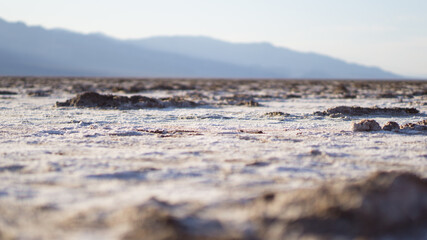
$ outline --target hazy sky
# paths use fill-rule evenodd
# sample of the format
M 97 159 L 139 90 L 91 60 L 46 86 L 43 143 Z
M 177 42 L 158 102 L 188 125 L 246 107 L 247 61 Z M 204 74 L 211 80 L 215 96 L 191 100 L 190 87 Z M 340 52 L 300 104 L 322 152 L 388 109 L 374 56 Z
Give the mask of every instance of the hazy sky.
M 204 35 L 235 42 L 266 42 L 300 51 L 321 53 L 351 62 L 375 66 L 400 74 L 427 77 L 427 0 L 271 0 L 119 0 L 0 0 L 0 18 L 10 21 L 23 21 L 30 25 L 41 25 L 48 28 L 62 28 L 86 33 L 93 32 L 101 32 L 114 37 L 125 39 L 164 35 Z

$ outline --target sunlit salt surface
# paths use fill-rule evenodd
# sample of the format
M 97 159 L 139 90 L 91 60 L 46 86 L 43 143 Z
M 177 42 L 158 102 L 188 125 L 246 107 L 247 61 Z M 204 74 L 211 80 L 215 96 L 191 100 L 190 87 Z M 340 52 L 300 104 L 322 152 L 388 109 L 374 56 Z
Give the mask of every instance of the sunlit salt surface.
M 62 230 L 52 235 L 46 232 L 49 228 L 44 225 L 53 222 L 66 222 L 82 212 L 93 212 L 92 221 L 108 213 L 146 202 L 153 198 L 163 200 L 171 204 L 190 203 L 205 208 L 214 208 L 222 204 L 244 202 L 266 192 L 313 188 L 328 181 L 348 181 L 364 177 L 379 170 L 397 170 L 408 171 L 426 176 L 427 168 L 427 139 L 424 133 L 370 132 L 352 132 L 352 122 L 367 118 L 376 120 L 381 126 L 390 120 L 401 124 L 417 122 L 426 118 L 427 110 L 425 98 L 411 99 L 335 99 L 311 97 L 296 99 L 260 99 L 261 107 L 229 106 L 205 106 L 193 108 L 179 108 L 126 110 L 54 107 L 55 103 L 76 96 L 70 93 L 57 92 L 47 97 L 32 97 L 19 90 L 19 95 L 0 97 L 0 202 L 3 208 L 24 209 L 22 217 L 26 216 L 25 209 L 52 208 L 54 221 L 24 224 L 25 219 L 19 219 L 21 226 L 28 226 L 19 232 L 22 239 L 32 236 L 59 236 L 63 239 L 116 239 L 125 231 L 123 226 L 106 229 L 91 228 L 74 230 Z M 317 116 L 314 112 L 341 105 L 353 106 L 404 107 L 416 107 L 421 114 L 404 116 L 367 116 L 340 118 Z M 246 228 L 244 217 L 238 214 L 228 214 L 219 209 L 204 217 L 218 219 L 240 229 Z M 152 91 L 139 94 L 146 96 L 159 97 L 184 94 L 178 91 Z M 268 112 L 282 112 L 287 114 L 279 116 L 267 116 Z M 41 234 L 37 230 L 40 226 L 47 227 Z M 14 226 L 1 223 L 5 230 Z

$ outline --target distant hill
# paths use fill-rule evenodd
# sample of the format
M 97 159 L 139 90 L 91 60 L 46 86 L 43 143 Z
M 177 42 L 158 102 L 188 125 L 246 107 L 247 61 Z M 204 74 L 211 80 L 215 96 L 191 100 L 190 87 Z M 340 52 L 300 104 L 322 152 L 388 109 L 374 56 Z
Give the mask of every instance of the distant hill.
M 288 49 L 275 47 L 265 43 L 243 44 L 235 44 L 204 37 L 162 37 L 134 40 L 119 40 L 98 34 L 81 34 L 59 29 L 49 30 L 39 27 L 31 27 L 21 23 L 10 23 L 0 19 L 0 75 L 17 75 L 24 76 L 28 75 L 55 76 L 111 76 L 134 77 L 194 77 L 217 78 L 398 78 L 399 76 L 374 68 L 351 64 L 335 59 L 317 54 L 296 52 Z
M 60 30 L 48 30 L 38 27 L 29 27 L 22 23 L 10 23 L 0 20 L 0 75 L 39 75 L 52 76 L 56 75 L 65 76 L 117 76 L 132 77 L 136 76 L 147 77 L 280 77 L 266 71 L 216 61 L 199 59 L 172 53 L 150 50 L 135 46 L 126 42 L 95 34 L 87 35 Z
M 368 67 L 356 64 L 349 63 L 330 57 L 313 53 L 304 53 L 295 51 L 281 47 L 276 47 L 268 43 L 230 43 L 206 37 L 195 37 L 180 36 L 176 37 L 155 37 L 144 39 L 129 41 L 138 46 L 154 50 L 158 50 L 180 54 L 193 57 L 218 61 L 245 66 L 260 68 L 273 73 L 284 77 L 297 78 L 399 78 L 399 76 L 376 67 Z

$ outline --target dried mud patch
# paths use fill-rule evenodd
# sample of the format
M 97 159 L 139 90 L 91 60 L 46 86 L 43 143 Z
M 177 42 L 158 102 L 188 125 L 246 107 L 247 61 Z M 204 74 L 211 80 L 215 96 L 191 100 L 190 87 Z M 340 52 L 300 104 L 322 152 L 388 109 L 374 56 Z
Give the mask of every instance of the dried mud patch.
M 113 109 L 133 109 L 156 108 L 166 108 L 170 107 L 177 108 L 191 108 L 201 106 L 236 106 L 259 107 L 261 105 L 251 97 L 241 97 L 237 96 L 229 97 L 219 97 L 218 99 L 204 100 L 200 96 L 196 96 L 195 99 L 190 97 L 194 97 L 189 95 L 185 96 L 175 96 L 163 98 L 152 98 L 139 95 L 135 95 L 130 97 L 108 94 L 101 94 L 94 92 L 85 92 L 87 93 L 79 94 L 73 98 L 69 99 L 64 102 L 57 102 L 55 106 L 58 107 L 69 107 L 90 108 Z
M 179 97 L 164 98 L 160 99 L 146 97 L 137 95 L 132 97 L 112 95 L 105 95 L 94 92 L 86 92 L 88 93 L 79 94 L 75 97 L 68 100 L 64 102 L 57 102 L 56 105 L 58 107 L 73 107 L 94 108 L 127 109 L 157 108 L 177 107 L 180 108 L 191 107 L 195 107 L 199 105 L 199 104 L 192 101 L 189 101 Z
M 342 115 L 347 116 L 352 116 L 375 115 L 382 115 L 395 116 L 399 116 L 403 115 L 404 116 L 418 114 L 419 110 L 412 108 L 386 108 L 372 107 L 368 108 L 356 106 L 339 106 L 337 107 L 330 108 L 325 111 L 321 112 L 316 112 L 315 115 L 330 116 Z
M 255 220 L 258 224 L 258 230 L 263 239 L 298 239 L 302 238 L 315 239 L 331 239 L 339 237 L 343 239 L 353 239 L 357 237 L 375 238 L 380 237 L 391 237 L 388 239 L 399 239 L 403 236 L 414 239 L 420 239 L 427 236 L 427 180 L 410 173 L 386 172 L 380 172 L 368 178 L 356 183 L 345 184 L 341 183 L 326 185 L 312 191 L 304 190 L 288 195 L 276 195 L 271 193 L 258 199 L 252 208 Z

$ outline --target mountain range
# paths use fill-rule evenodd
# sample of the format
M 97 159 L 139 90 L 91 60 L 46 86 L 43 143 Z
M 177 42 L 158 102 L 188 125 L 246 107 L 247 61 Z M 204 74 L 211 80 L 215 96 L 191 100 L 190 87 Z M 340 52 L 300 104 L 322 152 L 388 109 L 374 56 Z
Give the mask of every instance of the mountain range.
M 299 52 L 267 43 L 231 43 L 207 37 L 182 36 L 164 37 L 156 37 L 132 40 L 120 40 L 100 34 L 83 34 L 60 29 L 49 30 L 41 27 L 29 26 L 20 22 L 12 23 L 0 19 L 0 75 L 15 76 L 87 76 L 110 77 L 180 77 L 223 78 L 317 78 L 368 79 L 393 79 L 401 77 L 376 67 L 371 67 L 350 63 L 320 54 Z

